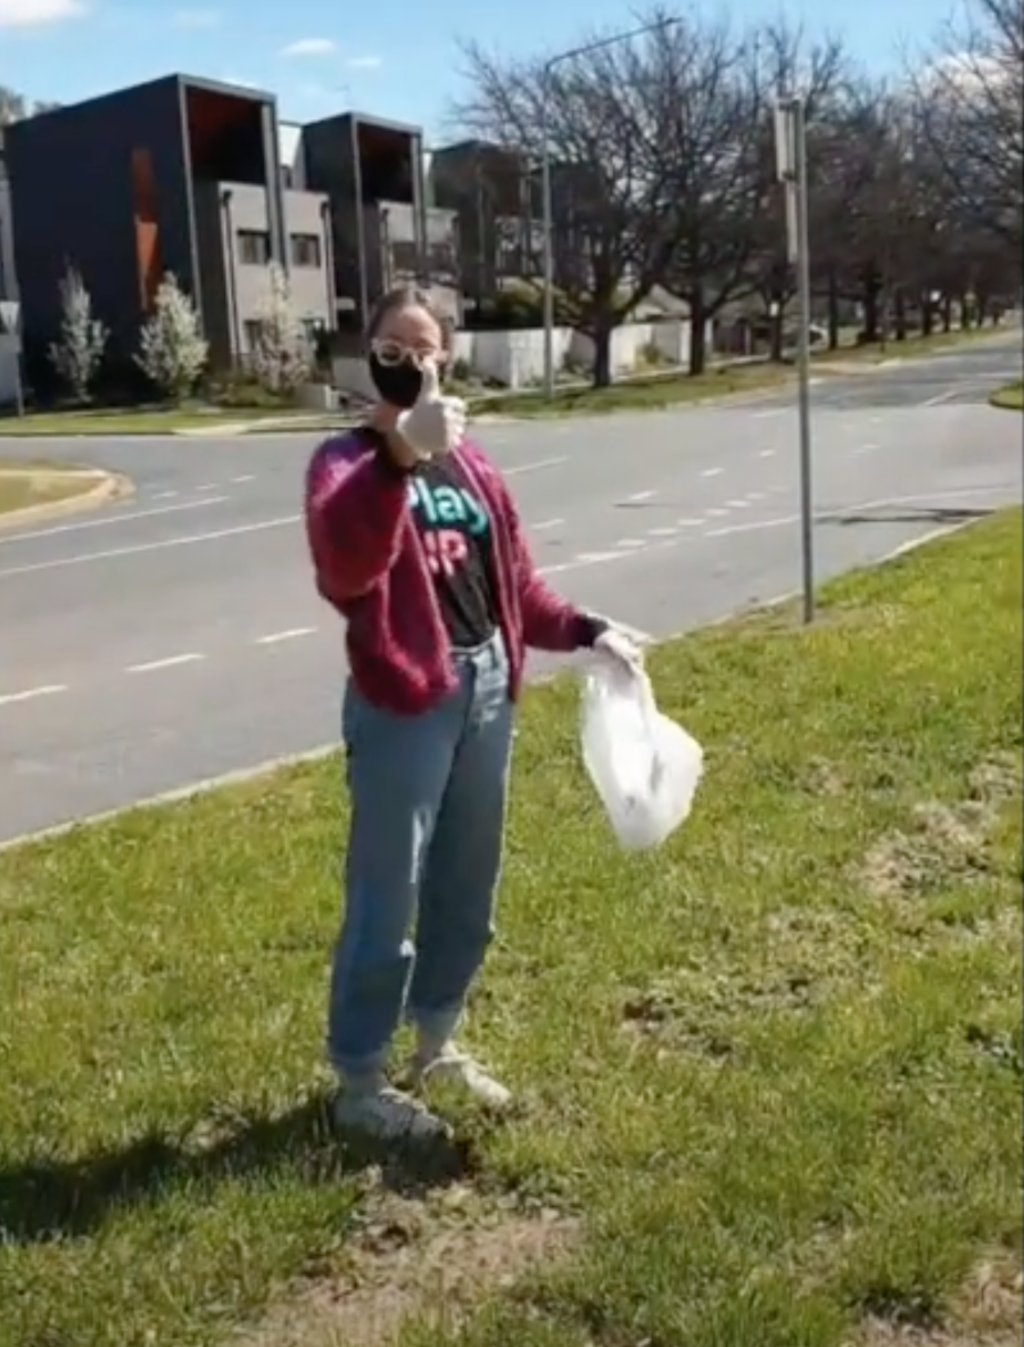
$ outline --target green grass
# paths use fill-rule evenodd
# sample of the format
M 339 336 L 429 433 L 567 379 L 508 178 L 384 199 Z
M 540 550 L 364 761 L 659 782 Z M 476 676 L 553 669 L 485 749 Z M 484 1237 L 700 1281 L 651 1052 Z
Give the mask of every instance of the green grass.
M 263 407 L 248 408 L 131 409 L 93 409 L 32 413 L 20 418 L 14 417 L 0 419 L 0 437 L 47 436 L 102 436 L 168 434 L 183 430 L 214 429 L 220 425 L 227 426 L 270 419 L 285 420 L 289 415 L 288 409 Z
M 993 405 L 999 408 L 1018 411 L 1024 410 L 1024 382 L 1016 381 L 1001 388 L 992 394 L 990 400 Z
M 0 458 L 0 516 L 38 506 L 55 504 L 86 493 L 96 486 L 99 478 L 85 470 L 66 469 L 58 465 L 41 463 L 19 464 Z
M 499 938 L 475 1001 L 468 1039 L 520 1091 L 524 1108 L 503 1128 L 456 1108 L 466 1169 L 455 1186 L 388 1192 L 389 1177 L 338 1151 L 326 1127 L 319 1062 L 326 962 L 338 915 L 337 873 L 346 809 L 335 759 L 0 855 L 2 1019 L 0 1023 L 0 1343 L 5 1347 L 200 1347 L 273 1307 L 262 1347 L 371 1347 L 401 1322 L 405 1347 L 840 1347 L 873 1321 L 915 1324 L 983 1310 L 957 1300 L 983 1259 L 1012 1290 L 1021 1244 L 1021 513 L 1015 511 L 825 592 L 819 624 L 805 632 L 783 611 L 715 628 L 653 654 L 660 701 L 707 745 L 707 774 L 692 820 L 661 852 L 634 858 L 618 853 L 579 764 L 575 682 L 530 691 L 523 708 Z M 464 1274 L 462 1325 L 425 1318 L 440 1263 Z
M 745 366 L 725 366 L 701 376 L 688 376 L 673 372 L 640 380 L 619 382 L 602 389 L 575 385 L 557 390 L 551 400 L 540 391 L 518 391 L 481 396 L 470 400 L 470 410 L 476 415 L 508 415 L 527 418 L 663 409 L 671 406 L 763 389 L 785 382 L 791 373 L 784 367 L 757 364 Z

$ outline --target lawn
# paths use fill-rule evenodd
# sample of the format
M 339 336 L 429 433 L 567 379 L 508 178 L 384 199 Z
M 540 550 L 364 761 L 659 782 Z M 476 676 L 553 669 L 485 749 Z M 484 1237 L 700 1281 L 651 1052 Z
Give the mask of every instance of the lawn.
M 1003 409 L 1019 411 L 1024 410 L 1024 383 L 1017 381 L 1002 387 L 994 393 L 990 399 L 993 405 Z
M 459 1108 L 459 1153 L 427 1179 L 338 1150 L 326 1127 L 320 1057 L 325 966 L 337 918 L 337 872 L 345 809 L 336 759 L 0 854 L 2 1090 L 0 1094 L 0 1342 L 5 1347 L 242 1347 L 384 1347 L 399 1331 L 402 1347 L 866 1347 L 920 1344 L 1003 1347 L 1017 1342 L 1021 1232 L 1021 512 L 1013 512 L 825 591 L 819 624 L 807 632 L 784 610 L 721 626 L 656 651 L 652 666 L 661 701 L 705 742 L 708 772 L 692 820 L 662 852 L 635 858 L 618 853 L 578 761 L 577 688 L 571 679 L 529 692 L 522 715 L 500 936 L 474 1006 L 468 1039 L 522 1094 L 522 1112 L 501 1128 Z M 960 1336 L 927 1336 L 943 1320 Z
M 0 458 L 0 516 L 32 507 L 54 504 L 82 495 L 94 488 L 101 479 L 101 475 L 80 469 L 67 469 L 59 466 L 38 463 L 19 464 Z
M 32 413 L 20 418 L 13 417 L 0 419 L 0 437 L 51 436 L 106 436 L 164 434 L 257 422 L 267 420 L 286 421 L 290 415 L 288 409 L 261 407 L 248 408 L 192 408 L 179 410 L 158 408 L 144 409 L 112 409 L 108 408 Z M 300 416 L 302 424 L 312 417 Z

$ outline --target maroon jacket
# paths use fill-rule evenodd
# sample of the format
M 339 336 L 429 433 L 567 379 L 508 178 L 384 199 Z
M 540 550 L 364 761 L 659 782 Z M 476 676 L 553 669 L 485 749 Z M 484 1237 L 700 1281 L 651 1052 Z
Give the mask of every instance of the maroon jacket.
M 408 476 L 390 465 L 369 437 L 358 430 L 322 443 L 311 458 L 306 477 L 306 527 L 319 593 L 347 619 L 346 639 L 351 673 L 362 694 L 382 708 L 409 715 L 426 711 L 458 686 L 447 639 L 423 547 L 407 503 Z M 515 698 L 521 683 L 526 646 L 564 653 L 592 644 L 606 624 L 561 599 L 548 587 L 533 565 L 514 502 L 499 470 L 476 446 L 464 441 L 455 452 L 464 473 L 487 507 L 492 523 L 498 609 L 510 663 L 510 697 Z

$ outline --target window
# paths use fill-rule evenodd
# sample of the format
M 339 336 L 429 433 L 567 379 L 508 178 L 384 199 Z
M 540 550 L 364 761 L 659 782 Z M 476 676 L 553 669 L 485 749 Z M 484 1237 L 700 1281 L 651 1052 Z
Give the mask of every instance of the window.
M 261 345 L 263 333 L 263 325 L 261 320 L 247 320 L 243 323 L 246 351 L 253 354 Z
M 268 232 L 241 229 L 237 233 L 239 259 L 242 264 L 264 266 L 269 264 L 270 258 L 270 238 Z
M 306 234 L 292 234 L 291 239 L 291 248 L 292 264 L 297 267 L 319 268 L 322 264 L 321 257 L 321 240 L 319 236 Z

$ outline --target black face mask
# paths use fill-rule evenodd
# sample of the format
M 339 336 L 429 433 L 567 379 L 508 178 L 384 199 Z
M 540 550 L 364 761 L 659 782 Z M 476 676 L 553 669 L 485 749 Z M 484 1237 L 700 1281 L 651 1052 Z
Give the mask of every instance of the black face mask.
M 382 400 L 392 406 L 407 410 L 415 404 L 420 394 L 422 383 L 422 372 L 409 360 L 403 360 L 397 364 L 383 364 L 375 354 L 369 356 L 369 369 L 372 380 Z

